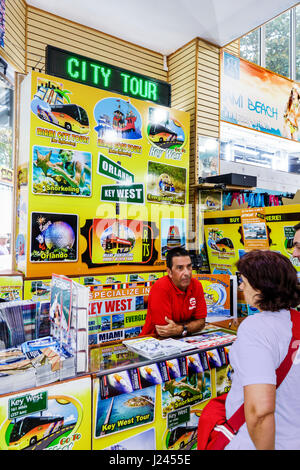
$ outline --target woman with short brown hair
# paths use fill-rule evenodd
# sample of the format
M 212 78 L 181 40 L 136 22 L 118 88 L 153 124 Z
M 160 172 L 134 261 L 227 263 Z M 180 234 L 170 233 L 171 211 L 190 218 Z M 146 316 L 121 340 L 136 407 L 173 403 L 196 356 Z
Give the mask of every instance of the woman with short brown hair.
M 230 350 L 230 362 L 234 371 L 231 389 L 226 399 L 226 419 L 230 418 L 243 402 L 246 421 L 225 449 L 230 450 L 275 450 L 300 449 L 300 358 L 294 358 L 293 365 L 280 386 L 276 390 L 276 370 L 285 358 L 292 338 L 292 326 L 290 310 L 300 304 L 300 287 L 295 269 L 287 258 L 279 253 L 272 251 L 253 250 L 242 257 L 237 264 L 241 279 L 240 287 L 248 304 L 258 309 L 259 313 L 245 319 L 239 327 L 236 340 Z

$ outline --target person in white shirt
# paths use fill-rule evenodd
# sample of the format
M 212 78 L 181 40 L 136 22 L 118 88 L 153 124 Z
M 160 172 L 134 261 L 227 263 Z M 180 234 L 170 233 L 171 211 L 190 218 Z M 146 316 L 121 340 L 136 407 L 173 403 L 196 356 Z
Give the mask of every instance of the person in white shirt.
M 240 287 L 248 304 L 258 309 L 259 313 L 245 319 L 239 327 L 236 340 L 229 351 L 230 362 L 233 369 L 231 388 L 226 399 L 226 417 L 228 420 L 243 403 L 246 421 L 224 450 L 300 450 L 300 360 L 293 361 L 292 367 L 280 386 L 276 390 L 276 370 L 284 359 L 287 353 L 292 336 L 292 325 L 289 308 L 295 308 L 300 302 L 300 286 L 295 269 L 287 258 L 280 253 L 267 250 L 254 250 L 247 253 L 238 261 L 237 266 L 242 282 Z
M 5 234 L 0 234 L 0 255 L 8 255 L 9 253 L 8 246 L 7 248 L 8 236 Z

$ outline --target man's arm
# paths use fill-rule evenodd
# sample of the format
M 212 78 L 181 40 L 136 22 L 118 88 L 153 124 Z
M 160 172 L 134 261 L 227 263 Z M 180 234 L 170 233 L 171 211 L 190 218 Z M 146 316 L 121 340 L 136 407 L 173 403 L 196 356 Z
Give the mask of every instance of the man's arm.
M 172 316 L 172 309 L 170 297 L 169 293 L 166 288 L 161 288 L 157 283 L 160 281 L 156 281 L 156 283 L 152 287 L 150 291 L 148 302 L 147 314 L 145 323 L 142 330 L 141 335 L 155 334 L 155 325 L 165 325 L 167 324 L 165 320 L 166 317 L 171 318 Z
M 176 323 L 172 320 L 165 316 L 165 320 L 168 324 L 164 326 L 162 325 L 155 325 L 158 335 L 162 337 L 181 336 L 183 329 L 184 324 L 187 328 L 187 334 L 189 335 L 202 330 L 205 325 L 205 318 L 198 319 L 189 321 L 184 323 Z

